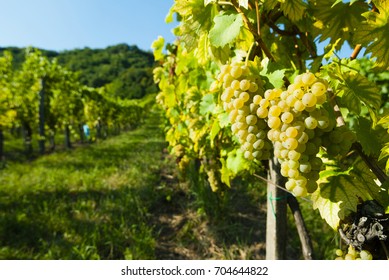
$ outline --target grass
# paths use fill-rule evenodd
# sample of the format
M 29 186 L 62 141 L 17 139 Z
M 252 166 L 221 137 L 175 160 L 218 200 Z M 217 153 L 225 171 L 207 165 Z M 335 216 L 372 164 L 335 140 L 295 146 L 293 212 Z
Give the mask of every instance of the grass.
M 266 189 L 262 182 L 253 181 L 251 177 L 234 179 L 232 188 L 221 196 L 212 193 L 205 180 L 192 165 L 191 177 L 183 181 L 179 181 L 174 160 L 167 155 L 163 132 L 158 124 L 160 117 L 154 111 L 144 125 L 134 130 L 91 145 L 85 145 L 69 151 L 65 150 L 40 157 L 32 161 L 8 161 L 0 171 L 0 259 L 265 259 Z M 314 243 L 316 258 L 331 258 L 330 251 L 335 247 L 334 238 L 317 213 L 313 211 L 307 203 L 302 203 L 303 212 Z M 301 259 L 299 240 L 293 226 L 293 219 L 290 214 L 287 255 L 288 259 Z
M 122 259 L 126 258 L 145 259 L 154 258 L 154 244 L 153 229 L 148 223 L 148 209 L 155 196 L 154 189 L 160 178 L 159 173 L 164 164 L 162 154 L 165 143 L 160 129 L 151 122 L 139 129 L 110 139 L 95 145 L 90 145 L 73 150 L 60 152 L 41 157 L 32 162 L 16 163 L 7 163 L 6 168 L 0 170 L 0 259 Z

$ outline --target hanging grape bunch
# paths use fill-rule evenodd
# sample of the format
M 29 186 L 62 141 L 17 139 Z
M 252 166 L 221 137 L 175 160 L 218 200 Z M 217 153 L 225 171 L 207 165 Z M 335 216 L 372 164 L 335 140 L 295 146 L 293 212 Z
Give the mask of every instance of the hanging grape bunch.
M 225 65 L 217 78 L 223 85 L 224 90 L 221 96 L 224 110 L 229 113 L 229 119 L 231 123 L 231 128 L 233 133 L 238 139 L 245 157 L 250 160 L 256 159 L 259 160 L 269 158 L 272 146 L 270 142 L 267 138 L 268 127 L 265 121 L 257 116 L 257 110 L 263 94 L 262 81 L 260 77 L 251 73 L 250 69 L 242 62 L 236 62 L 229 65 Z
M 297 76 L 292 84 L 288 86 L 287 90 L 277 89 L 269 89 L 264 92 L 258 84 L 261 79 L 250 74 L 249 68 L 242 63 L 237 63 L 224 66 L 218 78 L 223 84 L 224 91 L 221 97 L 224 109 L 228 112 L 232 131 L 239 139 L 244 154 L 247 159 L 268 159 L 270 155 L 269 151 L 273 148 L 274 154 L 281 166 L 281 175 L 289 179 L 284 186 L 296 196 L 304 196 L 317 190 L 317 183 L 323 162 L 317 155 L 322 147 L 326 153 L 332 156 L 346 154 L 355 140 L 354 134 L 345 127 L 336 127 L 335 121 L 329 117 L 329 113 L 322 105 L 327 101 L 327 82 L 318 78 L 312 73 L 308 72 Z

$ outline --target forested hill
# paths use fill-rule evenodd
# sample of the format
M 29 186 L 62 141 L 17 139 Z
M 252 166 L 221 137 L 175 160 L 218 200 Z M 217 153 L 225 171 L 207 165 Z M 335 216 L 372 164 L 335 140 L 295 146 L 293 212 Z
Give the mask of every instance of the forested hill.
M 104 49 L 94 49 L 88 48 L 69 50 L 61 52 L 57 52 L 48 50 L 40 50 L 43 54 L 49 58 L 57 58 L 59 63 L 71 70 L 79 73 L 80 81 L 85 84 L 94 87 L 99 87 L 106 86 L 111 95 L 125 99 L 140 98 L 146 94 L 156 92 L 156 87 L 153 81 L 152 70 L 154 62 L 152 53 L 144 51 L 135 46 L 129 46 L 125 44 L 119 44 L 114 46 L 110 46 Z M 0 48 L 0 54 L 5 50 L 9 50 L 13 54 L 15 67 L 19 67 L 24 59 L 26 49 L 10 47 L 8 48 Z

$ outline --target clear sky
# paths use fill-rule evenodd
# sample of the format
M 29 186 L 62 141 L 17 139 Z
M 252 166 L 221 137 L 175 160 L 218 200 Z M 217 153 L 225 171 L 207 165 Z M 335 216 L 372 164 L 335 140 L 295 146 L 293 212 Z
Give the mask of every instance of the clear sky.
M 174 40 L 171 30 L 175 27 L 174 23 L 166 24 L 164 20 L 175 0 L 49 0 L 0 0 L 0 47 L 7 47 L 11 46 L 22 47 L 31 46 L 51 50 L 59 51 L 85 47 L 100 48 L 121 43 L 126 43 L 130 45 L 135 45 L 144 50 L 151 50 L 151 44 L 160 34 L 169 42 Z

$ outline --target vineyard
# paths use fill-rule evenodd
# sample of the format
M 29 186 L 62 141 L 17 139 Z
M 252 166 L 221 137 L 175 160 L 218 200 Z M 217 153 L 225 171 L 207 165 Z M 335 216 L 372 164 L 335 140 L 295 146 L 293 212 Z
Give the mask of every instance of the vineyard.
M 225 0 L 175 0 L 166 18 L 166 24 L 174 23 L 175 42 L 167 42 L 160 36 L 150 45 L 154 52 L 143 52 L 135 46 L 119 45 L 102 50 L 83 49 L 58 53 L 31 48 L 0 49 L 0 259 L 276 259 L 389 260 L 389 0 Z
M 179 25 L 173 30 L 178 39 L 172 44 L 165 45 L 163 37 L 158 38 L 153 44 L 156 59 L 161 65 L 154 70 L 154 78 L 161 90 L 156 100 L 166 111 L 166 138 L 182 172 L 191 172 L 194 164 L 206 178 L 212 190 L 222 196 L 234 187 L 234 178 L 241 176 L 250 176 L 255 180 L 267 182 L 268 205 L 266 255 L 269 259 L 285 259 L 286 209 L 288 204 L 295 218 L 305 259 L 313 259 L 311 240 L 299 208 L 299 200 L 310 200 L 312 211 L 317 209 L 323 219 L 341 239 L 334 259 L 389 259 L 389 195 L 388 191 L 389 151 L 388 79 L 389 62 L 387 41 L 389 29 L 388 17 L 389 4 L 386 0 L 349 2 L 324 0 L 310 1 L 189 0 L 175 2 L 166 20 L 171 23 L 175 15 Z M 355 50 L 340 58 L 346 45 Z

